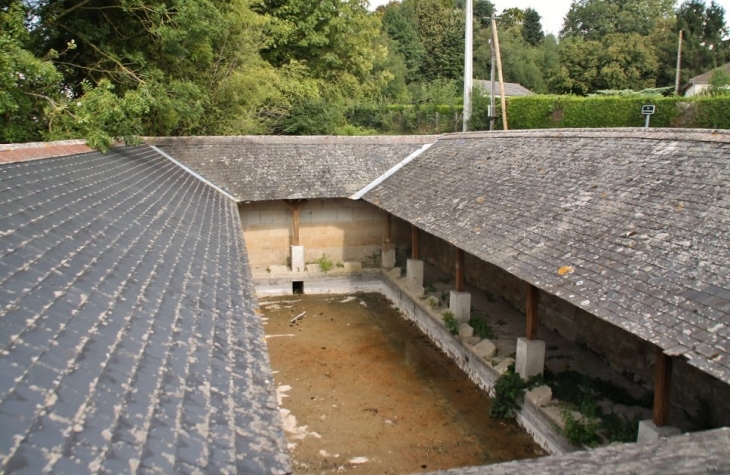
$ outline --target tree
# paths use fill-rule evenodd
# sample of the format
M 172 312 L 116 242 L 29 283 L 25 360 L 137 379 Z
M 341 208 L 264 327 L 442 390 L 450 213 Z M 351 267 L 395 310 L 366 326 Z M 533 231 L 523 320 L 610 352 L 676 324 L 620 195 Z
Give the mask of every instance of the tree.
M 414 1 L 405 0 L 401 3 L 393 2 L 387 5 L 382 11 L 382 26 L 383 30 L 391 40 L 391 48 L 403 57 L 407 69 L 406 80 L 410 82 L 418 80 L 418 74 L 425 51 L 418 33 L 418 26 Z
M 564 22 L 560 37 L 578 37 L 588 40 L 599 40 L 609 34 L 616 33 L 634 33 L 642 35 L 649 35 L 654 29 L 657 22 L 672 16 L 674 12 L 673 8 L 674 0 L 574 0 Z
M 557 92 L 583 95 L 599 90 L 616 90 L 631 89 L 638 90 L 655 87 L 658 62 L 655 52 L 648 38 L 637 34 L 609 34 L 600 41 L 594 40 L 583 40 L 579 38 L 566 38 L 560 44 L 560 68 L 552 80 L 551 87 Z
M 419 75 L 424 81 L 431 81 L 437 78 L 457 79 L 462 77 L 464 60 L 464 11 L 445 7 L 440 0 L 419 0 L 416 9 L 419 37 L 427 54 L 422 59 Z
M 5 9 L 0 11 L 0 143 L 41 140 L 42 136 L 44 110 L 61 101 L 58 93 L 62 76 L 50 60 L 36 57 L 28 48 L 29 36 L 24 24 L 24 9 L 20 2 L 14 2 Z
M 542 42 L 544 38 L 544 35 L 541 23 L 541 18 L 538 12 L 531 8 L 525 10 L 523 27 L 522 28 L 522 35 L 525 41 L 532 46 L 536 46 Z
M 729 34 L 724 17 L 724 9 L 713 1 L 708 8 L 702 0 L 689 0 L 680 5 L 676 13 L 676 32 L 682 31 L 685 37 L 683 59 L 683 79 L 685 80 L 709 70 L 720 66 L 730 59 L 730 46 L 724 39 Z

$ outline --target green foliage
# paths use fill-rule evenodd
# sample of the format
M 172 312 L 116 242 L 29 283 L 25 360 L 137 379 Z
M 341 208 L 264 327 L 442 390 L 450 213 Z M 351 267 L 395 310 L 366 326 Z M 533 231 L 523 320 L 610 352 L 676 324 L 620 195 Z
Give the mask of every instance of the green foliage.
M 524 13 L 524 22 L 522 28 L 522 36 L 525 41 L 532 46 L 538 46 L 543 41 L 544 37 L 543 29 L 541 23 L 541 18 L 538 12 L 531 8 L 527 8 Z
M 681 98 L 677 97 L 637 96 L 624 97 L 616 96 L 600 96 L 585 98 L 573 96 L 536 96 L 516 97 L 508 99 L 509 124 L 511 129 L 567 128 L 638 127 L 644 126 L 644 118 L 640 113 L 642 104 L 656 104 L 656 112 L 651 118 L 651 127 L 721 128 L 726 129 L 730 128 L 730 97 Z
M 714 70 L 710 80 L 710 86 L 707 90 L 705 95 L 712 97 L 723 96 L 730 96 L 730 73 L 728 73 L 726 69 L 718 68 Z
M 490 409 L 490 417 L 497 419 L 510 419 L 514 417 L 514 410 L 518 408 L 517 400 L 523 396 L 525 389 L 525 385 L 520 375 L 515 373 L 513 367 L 497 380 L 494 387 L 495 396 Z
M 672 15 L 673 11 L 674 0 L 574 0 L 565 18 L 560 37 L 577 37 L 589 40 L 599 40 L 610 34 L 647 34 L 653 30 L 657 22 Z
M 601 425 L 602 426 L 601 431 L 606 438 L 612 442 L 618 442 L 631 443 L 637 441 L 638 431 L 638 421 L 633 419 L 628 420 L 615 414 L 606 414 L 601 417 L 602 422 Z
M 479 337 L 483 339 L 488 339 L 493 340 L 497 338 L 493 330 L 484 317 L 478 316 L 474 316 L 470 318 L 469 324 L 474 330 L 474 334 Z
M 600 439 L 597 433 L 599 425 L 596 421 L 584 418 L 580 420 L 575 419 L 569 411 L 563 411 L 562 415 L 565 425 L 564 433 L 567 439 L 574 445 L 584 445 L 593 447 L 599 443 Z
M 442 319 L 446 327 L 452 335 L 458 334 L 459 330 L 459 324 L 455 317 L 453 313 L 449 311 L 445 311 L 443 315 Z
M 331 258 L 328 257 L 327 254 L 323 254 L 320 258 L 314 261 L 319 267 L 321 271 L 326 273 L 327 272 L 333 269 L 334 265 L 334 263 Z

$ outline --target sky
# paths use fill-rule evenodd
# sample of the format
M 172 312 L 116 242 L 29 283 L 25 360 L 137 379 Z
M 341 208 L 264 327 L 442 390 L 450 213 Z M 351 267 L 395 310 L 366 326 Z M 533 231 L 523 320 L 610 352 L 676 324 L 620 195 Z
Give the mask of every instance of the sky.
M 563 20 L 570 8 L 572 0 L 491 0 L 495 5 L 498 13 L 507 8 L 517 7 L 523 9 L 530 7 L 537 11 L 542 17 L 541 23 L 546 34 L 554 34 L 557 36 L 562 26 Z M 730 0 L 716 0 L 725 10 L 725 17 L 726 21 L 730 21 Z M 377 6 L 387 4 L 390 0 L 369 0 L 372 9 L 376 8 Z M 710 0 L 705 0 L 708 5 Z

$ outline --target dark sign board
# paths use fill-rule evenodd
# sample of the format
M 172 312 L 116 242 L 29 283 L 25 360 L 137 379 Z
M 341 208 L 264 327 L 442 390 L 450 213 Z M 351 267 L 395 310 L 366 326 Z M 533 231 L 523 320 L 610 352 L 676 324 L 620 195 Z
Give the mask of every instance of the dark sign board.
M 655 105 L 643 105 L 642 108 L 642 115 L 651 115 L 655 113 Z

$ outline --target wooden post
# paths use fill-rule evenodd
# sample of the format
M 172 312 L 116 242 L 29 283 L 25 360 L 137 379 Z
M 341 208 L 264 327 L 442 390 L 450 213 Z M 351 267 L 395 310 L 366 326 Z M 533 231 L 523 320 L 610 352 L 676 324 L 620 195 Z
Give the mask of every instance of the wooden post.
M 414 225 L 412 225 L 412 259 L 419 259 L 419 232 L 418 228 Z
M 389 213 L 387 213 L 386 227 L 386 231 L 385 242 L 389 244 L 392 240 L 392 215 Z
M 305 199 L 300 199 L 296 200 L 284 200 L 284 203 L 289 207 L 292 212 L 293 228 L 292 245 L 296 246 L 300 246 L 300 208 L 308 201 Z
M 460 292 L 464 291 L 464 251 L 458 247 L 456 250 L 456 260 L 455 271 L 456 291 Z
M 655 393 L 653 413 L 653 422 L 658 427 L 662 427 L 668 425 L 671 389 L 672 361 L 671 357 L 665 354 L 661 348 L 657 347 L 656 352 L 656 366 Z
M 535 340 L 537 337 L 537 333 L 539 320 L 538 313 L 538 290 L 535 286 L 528 284 L 526 308 L 527 319 L 526 328 L 526 338 L 529 340 Z
M 501 55 L 498 32 L 495 19 L 492 16 L 491 23 L 494 44 L 496 51 L 497 66 L 500 90 L 500 95 L 501 109 L 503 124 L 503 130 L 508 130 L 506 99 L 502 68 Z

